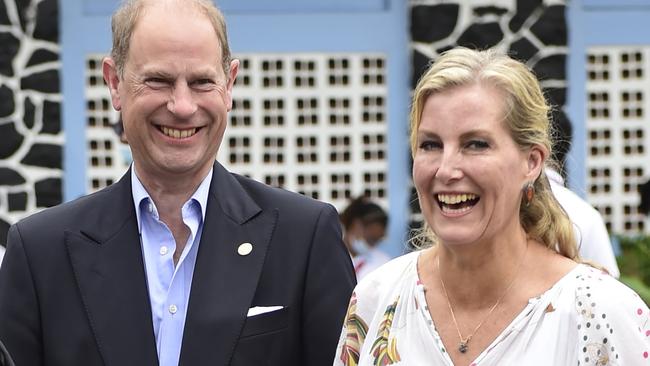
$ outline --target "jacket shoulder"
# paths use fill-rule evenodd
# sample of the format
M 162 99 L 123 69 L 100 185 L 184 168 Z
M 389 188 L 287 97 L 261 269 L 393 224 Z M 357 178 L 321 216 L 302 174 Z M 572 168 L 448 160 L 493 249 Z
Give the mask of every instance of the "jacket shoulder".
M 135 215 L 132 201 L 120 187 L 116 187 L 117 183 L 102 190 L 53 207 L 44 209 L 21 220 L 14 225 L 24 235 L 46 238 L 50 236 L 54 238 L 69 230 L 87 230 L 91 231 L 114 228 L 122 225 L 126 219 Z
M 286 209 L 297 209 L 311 211 L 319 211 L 327 207 L 333 207 L 329 204 L 306 196 L 280 188 L 272 187 L 252 179 L 232 173 L 239 183 L 258 204 L 262 206 Z
M 87 214 L 90 209 L 90 211 L 98 209 L 97 204 L 102 199 L 105 194 L 105 191 L 99 191 L 88 195 L 77 198 L 71 201 L 62 203 L 58 205 L 44 209 L 18 221 L 18 225 L 27 227 L 37 225 L 35 226 L 40 226 L 44 224 L 50 225 L 54 222 L 60 222 L 65 221 L 70 218 L 74 219 L 76 217 L 80 214 Z

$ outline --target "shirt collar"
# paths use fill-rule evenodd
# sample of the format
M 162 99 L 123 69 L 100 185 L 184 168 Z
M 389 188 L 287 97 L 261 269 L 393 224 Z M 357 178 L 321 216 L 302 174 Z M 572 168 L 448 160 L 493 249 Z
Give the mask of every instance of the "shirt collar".
M 137 176 L 136 171 L 135 162 L 133 162 L 131 169 L 132 195 L 135 209 L 139 232 L 141 232 L 141 204 L 143 200 L 152 201 L 150 196 Z M 198 203 L 201 210 L 202 220 L 204 223 L 210 186 L 213 174 L 213 169 L 212 167 L 197 189 L 193 194 L 188 201 L 194 200 Z
M 552 181 L 560 185 L 564 186 L 564 180 L 560 174 L 552 168 L 548 167 L 545 170 L 546 175 L 550 181 Z

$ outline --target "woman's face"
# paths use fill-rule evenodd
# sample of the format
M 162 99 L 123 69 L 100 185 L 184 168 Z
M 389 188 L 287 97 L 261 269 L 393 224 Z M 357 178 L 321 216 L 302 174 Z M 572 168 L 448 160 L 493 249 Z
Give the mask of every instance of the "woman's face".
M 432 95 L 426 100 L 417 132 L 417 142 L 413 168 L 413 178 L 424 218 L 442 243 L 449 245 L 465 244 L 492 239 L 511 230 L 520 230 L 519 211 L 523 185 L 537 177 L 541 168 L 541 157 L 539 149 L 533 148 L 528 151 L 521 151 L 509 134 L 504 121 L 504 95 L 497 89 L 488 85 L 473 84 L 452 88 Z

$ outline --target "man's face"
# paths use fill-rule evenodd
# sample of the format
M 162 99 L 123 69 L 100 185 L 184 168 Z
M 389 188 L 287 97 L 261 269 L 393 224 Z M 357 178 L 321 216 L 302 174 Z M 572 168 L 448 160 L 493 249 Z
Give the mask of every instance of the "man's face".
M 200 178 L 205 176 L 213 164 L 227 124 L 227 113 L 232 107 L 232 86 L 237 73 L 238 61 L 232 61 L 229 78 L 224 72 L 221 61 L 221 51 L 218 38 L 209 19 L 190 8 L 169 4 L 158 6 L 154 4 L 148 7 L 137 23 L 131 38 L 129 51 L 122 79 L 116 74 L 114 65 L 104 65 L 105 79 L 107 72 L 114 107 L 122 112 L 125 134 L 132 151 L 139 177 L 146 181 L 183 177 Z

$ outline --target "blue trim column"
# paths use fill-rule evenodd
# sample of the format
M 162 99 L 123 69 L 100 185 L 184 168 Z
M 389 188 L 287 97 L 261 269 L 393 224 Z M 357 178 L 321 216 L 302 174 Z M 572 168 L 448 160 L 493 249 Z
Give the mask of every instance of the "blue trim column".
M 568 74 L 567 78 L 568 92 L 566 111 L 573 128 L 573 136 L 572 147 L 567 158 L 568 179 L 571 189 L 582 197 L 586 197 L 586 139 L 587 135 L 586 126 L 586 92 L 586 55 L 584 17 L 581 0 L 569 1 L 567 18 L 568 22 L 569 47 L 567 67 Z
M 388 239 L 383 249 L 390 255 L 395 256 L 402 254 L 405 250 L 410 216 L 409 202 L 410 196 L 410 149 L 408 141 L 409 124 L 410 88 L 411 63 L 408 48 L 410 37 L 408 33 L 408 9 L 407 2 L 397 0 L 392 2 L 393 31 L 389 42 L 391 50 L 388 64 L 389 102 L 388 100 L 389 116 L 388 148 L 390 209 L 389 216 L 390 217 Z
M 64 155 L 63 200 L 68 201 L 85 194 L 86 143 L 85 126 L 84 69 L 85 71 L 84 58 L 83 38 L 86 31 L 83 26 L 82 7 L 81 0 L 67 0 L 60 7 L 62 73 L 62 91 L 63 95 L 62 112 L 62 125 L 65 136 Z

